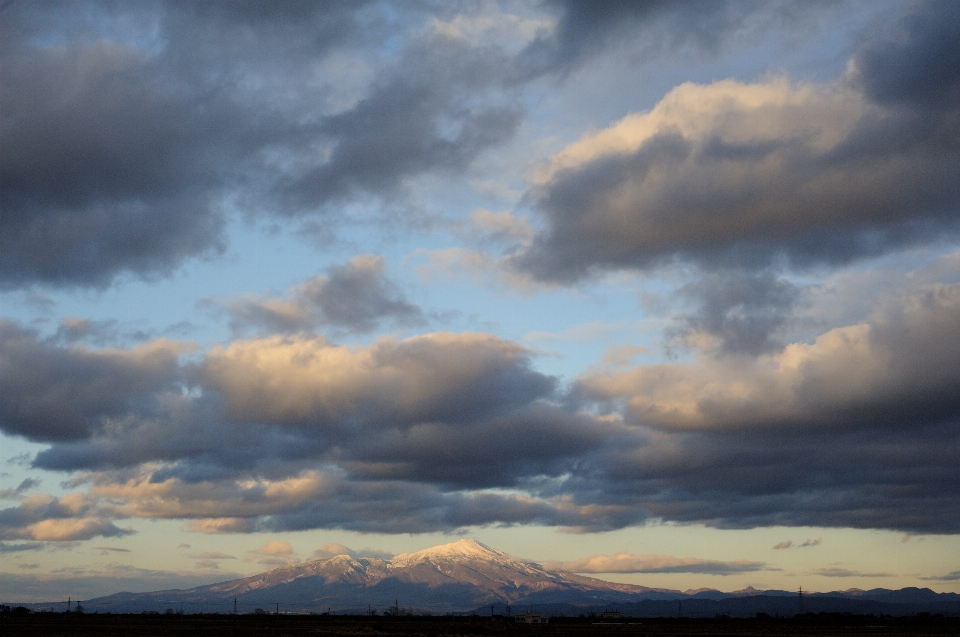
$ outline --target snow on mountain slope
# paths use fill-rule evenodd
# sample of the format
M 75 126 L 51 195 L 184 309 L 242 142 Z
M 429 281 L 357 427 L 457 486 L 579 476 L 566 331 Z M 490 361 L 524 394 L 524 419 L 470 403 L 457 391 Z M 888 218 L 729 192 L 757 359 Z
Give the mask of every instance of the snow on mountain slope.
M 252 605 L 281 603 L 302 610 L 329 606 L 335 609 L 362 608 L 368 605 L 385 607 L 402 598 L 406 605 L 422 610 L 441 611 L 464 610 L 494 603 L 514 604 L 524 602 L 540 603 L 609 600 L 630 601 L 651 588 L 613 583 L 569 573 L 547 571 L 537 564 L 520 559 L 471 539 L 464 539 L 452 543 L 398 556 L 388 560 L 341 555 L 327 559 L 280 567 L 254 576 L 181 591 L 115 595 L 88 603 L 98 602 L 106 608 L 107 602 L 149 605 L 152 599 L 165 604 L 178 600 L 198 606 L 222 606 L 236 599 L 242 604 Z

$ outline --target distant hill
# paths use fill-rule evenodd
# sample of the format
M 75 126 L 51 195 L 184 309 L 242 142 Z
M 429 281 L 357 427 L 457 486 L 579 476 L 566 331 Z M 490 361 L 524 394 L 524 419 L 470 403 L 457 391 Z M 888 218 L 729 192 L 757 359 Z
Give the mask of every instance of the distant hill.
M 615 583 L 565 572 L 546 571 L 540 565 L 511 556 L 469 538 L 387 560 L 341 556 L 277 568 L 251 577 L 188 589 L 137 593 L 124 592 L 84 601 L 87 612 L 131 612 L 177 610 L 188 612 L 252 612 L 258 608 L 270 612 L 318 613 L 327 611 L 356 614 L 402 609 L 415 614 L 473 613 L 504 614 L 511 605 L 515 613 L 531 609 L 550 614 L 577 614 L 616 609 L 626 616 L 694 616 L 711 617 L 715 615 L 752 616 L 759 612 L 791 616 L 800 610 L 796 593 L 750 589 L 729 593 L 708 589 L 681 591 Z M 842 612 L 902 615 L 928 611 L 960 616 L 960 596 L 913 588 L 894 591 L 883 589 L 804 595 L 805 612 Z M 47 608 L 50 604 L 34 604 L 38 608 Z

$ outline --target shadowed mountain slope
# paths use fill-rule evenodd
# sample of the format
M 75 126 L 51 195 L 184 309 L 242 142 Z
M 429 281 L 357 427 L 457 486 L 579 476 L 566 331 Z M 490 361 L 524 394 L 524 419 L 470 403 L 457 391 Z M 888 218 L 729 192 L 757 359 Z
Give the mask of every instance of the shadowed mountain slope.
M 678 600 L 693 614 L 751 616 L 756 612 L 792 614 L 800 610 L 795 592 L 747 590 L 726 593 L 712 589 L 680 591 L 609 582 L 563 571 L 551 571 L 468 538 L 448 544 L 397 556 L 389 560 L 341 555 L 326 559 L 285 566 L 253 576 L 190 589 L 135 593 L 120 593 L 83 602 L 88 611 L 135 612 L 183 608 L 184 612 L 252 612 L 258 608 L 270 611 L 302 613 L 317 612 L 364 613 L 369 610 L 384 611 L 397 605 L 418 614 L 479 611 L 493 606 L 504 612 L 507 605 L 523 610 L 535 606 L 542 612 L 570 612 L 608 607 L 621 609 L 625 615 L 648 616 L 679 614 Z M 927 589 L 851 591 L 805 594 L 808 609 L 815 608 L 829 612 L 879 612 L 905 614 L 930 610 L 960 615 L 960 595 L 936 593 Z

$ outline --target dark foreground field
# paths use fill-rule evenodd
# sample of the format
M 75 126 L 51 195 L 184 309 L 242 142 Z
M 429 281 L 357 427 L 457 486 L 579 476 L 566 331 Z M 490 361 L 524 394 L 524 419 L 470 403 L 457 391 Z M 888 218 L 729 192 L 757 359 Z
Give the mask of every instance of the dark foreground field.
M 520 625 L 487 617 L 416 617 L 272 616 L 52 614 L 7 614 L 0 618 L 0 633 L 13 637 L 86 636 L 150 637 L 168 635 L 215 635 L 272 637 L 327 636 L 351 635 L 364 636 L 475 636 L 551 635 L 575 637 L 579 635 L 697 636 L 757 636 L 856 637 L 861 635 L 952 636 L 960 637 L 960 618 L 918 618 L 828 617 L 740 619 L 649 619 L 602 623 L 592 619 L 554 618 L 545 626 Z

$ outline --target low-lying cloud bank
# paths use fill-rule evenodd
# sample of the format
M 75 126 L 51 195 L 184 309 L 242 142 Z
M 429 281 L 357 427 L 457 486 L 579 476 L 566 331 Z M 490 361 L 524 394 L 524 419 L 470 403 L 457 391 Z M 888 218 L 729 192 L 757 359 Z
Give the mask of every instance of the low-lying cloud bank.
M 596 555 L 569 561 L 548 562 L 543 566 L 550 570 L 559 570 L 580 573 L 693 573 L 713 575 L 724 575 L 765 570 L 766 563 L 744 560 L 722 561 L 693 558 L 679 558 L 661 555 L 637 555 L 626 553 L 620 553 L 613 555 Z
M 51 444 L 34 459 L 38 468 L 80 472 L 72 484 L 84 490 L 62 498 L 33 494 L 0 513 L 3 541 L 60 541 L 121 534 L 137 518 L 184 519 L 194 530 L 211 533 L 333 528 L 392 533 L 450 530 L 490 524 L 542 524 L 583 532 L 622 528 L 652 518 L 730 527 L 801 525 L 894 529 L 922 533 L 957 533 L 960 475 L 952 452 L 960 443 L 960 360 L 960 284 L 922 284 L 858 324 L 829 330 L 814 340 L 757 356 L 719 355 L 709 349 L 685 361 L 585 372 L 568 391 L 532 367 L 531 353 L 515 343 L 480 333 L 431 333 L 405 339 L 381 338 L 369 346 L 340 346 L 311 333 L 238 340 L 180 360 L 191 345 L 158 340 L 134 348 L 98 350 L 55 342 L 13 323 L 5 322 L 0 407 L 4 432 Z M 73 401 L 67 414 L 56 397 L 67 391 L 90 399 Z

